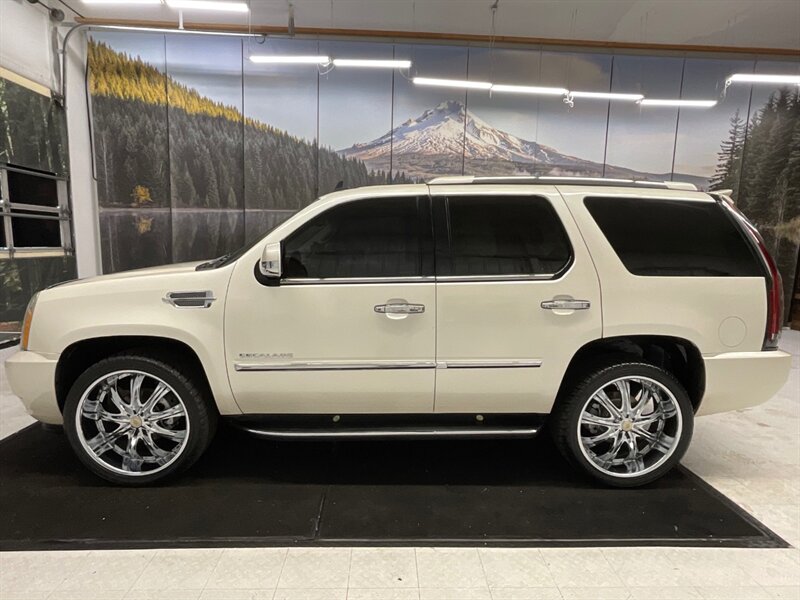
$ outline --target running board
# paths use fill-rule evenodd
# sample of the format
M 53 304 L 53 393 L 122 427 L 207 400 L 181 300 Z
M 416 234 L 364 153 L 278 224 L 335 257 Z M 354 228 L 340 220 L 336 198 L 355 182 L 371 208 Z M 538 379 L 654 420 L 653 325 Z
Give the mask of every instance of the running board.
M 347 429 L 339 428 L 325 430 L 321 429 L 291 429 L 259 428 L 244 426 L 243 430 L 258 437 L 273 439 L 323 439 L 327 440 L 336 439 L 432 439 L 455 438 L 482 438 L 486 439 L 507 438 L 527 438 L 534 437 L 540 429 L 535 427 L 519 428 L 480 427 L 446 428 L 439 427 L 425 428 L 420 427 L 414 428 Z

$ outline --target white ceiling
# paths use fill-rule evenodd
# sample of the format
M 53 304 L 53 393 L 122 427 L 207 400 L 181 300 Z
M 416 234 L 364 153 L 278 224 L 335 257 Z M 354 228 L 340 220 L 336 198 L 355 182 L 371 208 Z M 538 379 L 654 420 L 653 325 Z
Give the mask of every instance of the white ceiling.
M 500 0 L 496 18 L 496 35 L 598 41 L 800 49 L 800 0 Z M 291 0 L 295 8 L 295 22 L 298 27 L 363 29 L 490 35 L 491 30 L 491 0 Z M 288 0 L 250 0 L 251 15 L 202 11 L 185 11 L 186 22 L 222 23 L 285 26 L 288 18 Z M 164 6 L 116 6 L 87 4 L 82 0 L 49 0 L 65 5 L 84 17 L 168 21 L 177 22 L 177 12 Z

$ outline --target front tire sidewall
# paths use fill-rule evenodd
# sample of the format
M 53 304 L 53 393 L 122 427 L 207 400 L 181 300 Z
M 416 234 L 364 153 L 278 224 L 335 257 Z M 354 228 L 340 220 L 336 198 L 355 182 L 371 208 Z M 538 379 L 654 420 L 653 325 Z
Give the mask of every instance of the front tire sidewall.
M 566 443 L 571 461 L 584 472 L 593 478 L 613 487 L 635 487 L 649 483 L 661 477 L 679 463 L 689 446 L 693 432 L 693 407 L 686 391 L 674 376 L 660 368 L 642 363 L 633 363 L 613 366 L 601 370 L 584 380 L 570 397 L 566 415 Z M 615 380 L 624 377 L 642 377 L 652 379 L 669 389 L 676 401 L 682 421 L 681 433 L 677 445 L 671 455 L 656 468 L 640 476 L 626 477 L 617 477 L 599 470 L 584 454 L 579 440 L 578 425 L 585 404 L 591 395 L 599 388 Z
M 67 397 L 64 408 L 64 428 L 71 447 L 84 466 L 103 479 L 119 485 L 139 486 L 151 484 L 172 478 L 196 461 L 208 445 L 212 432 L 207 405 L 202 396 L 189 380 L 172 367 L 150 357 L 121 356 L 106 359 L 87 369 L 74 383 Z M 77 430 L 76 415 L 81 398 L 88 388 L 99 379 L 117 371 L 138 371 L 160 378 L 172 388 L 182 401 L 186 411 L 186 417 L 189 425 L 184 448 L 176 459 L 166 467 L 152 474 L 140 475 L 125 475 L 105 467 L 89 454 L 80 441 L 81 433 Z

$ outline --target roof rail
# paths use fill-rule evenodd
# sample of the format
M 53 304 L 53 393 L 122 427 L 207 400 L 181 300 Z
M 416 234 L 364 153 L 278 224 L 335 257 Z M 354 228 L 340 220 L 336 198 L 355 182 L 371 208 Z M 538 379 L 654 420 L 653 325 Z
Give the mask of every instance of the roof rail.
M 692 183 L 673 181 L 654 181 L 627 179 L 580 177 L 530 176 L 486 177 L 472 176 L 443 176 L 428 180 L 427 185 L 494 184 L 532 184 L 573 185 L 608 186 L 666 189 L 689 191 L 697 191 L 697 187 Z

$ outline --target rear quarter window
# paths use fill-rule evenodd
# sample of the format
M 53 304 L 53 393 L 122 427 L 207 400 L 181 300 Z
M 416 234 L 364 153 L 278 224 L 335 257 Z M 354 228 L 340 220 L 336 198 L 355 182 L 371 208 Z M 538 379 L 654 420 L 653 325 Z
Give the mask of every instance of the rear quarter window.
M 712 202 L 610 197 L 588 197 L 584 201 L 586 207 L 626 268 L 633 274 L 643 276 L 749 277 L 764 275 L 763 269 L 743 233 L 717 202 Z

